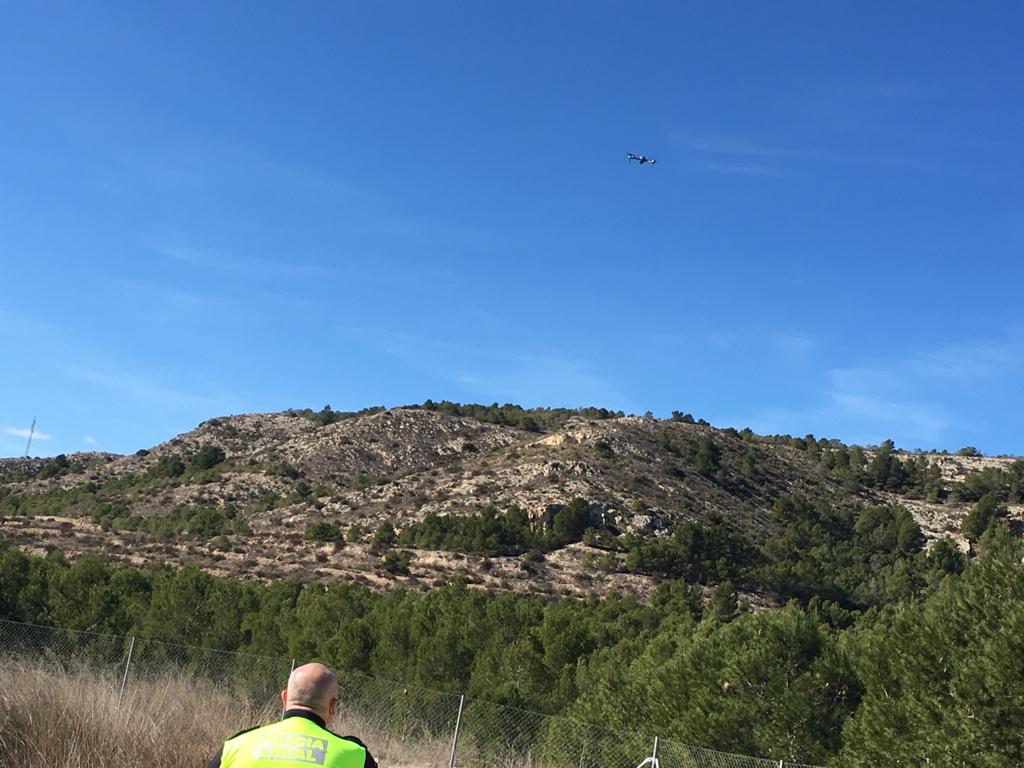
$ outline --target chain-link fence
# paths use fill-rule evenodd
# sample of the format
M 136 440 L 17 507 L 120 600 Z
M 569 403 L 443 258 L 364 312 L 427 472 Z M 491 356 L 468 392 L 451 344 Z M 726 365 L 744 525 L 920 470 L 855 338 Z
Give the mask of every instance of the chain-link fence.
M 339 673 L 340 713 L 331 728 L 341 734 L 354 733 L 368 743 L 381 765 L 393 768 L 686 768 L 813 768 L 792 763 L 724 753 L 632 732 L 620 733 L 564 717 L 550 716 L 462 696 L 343 671 Z M 250 655 L 156 641 L 18 623 L 0 620 L 0 657 L 6 667 L 22 668 L 40 673 L 71 674 L 88 669 L 110 679 L 111 695 L 119 701 L 139 682 L 175 675 L 211 683 L 226 694 L 225 701 L 248 701 L 255 712 L 272 705 L 297 660 Z

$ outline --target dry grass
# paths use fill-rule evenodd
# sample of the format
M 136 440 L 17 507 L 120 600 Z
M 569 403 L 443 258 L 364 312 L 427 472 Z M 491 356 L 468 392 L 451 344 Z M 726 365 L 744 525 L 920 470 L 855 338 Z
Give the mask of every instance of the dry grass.
M 206 681 L 181 676 L 133 682 L 119 708 L 117 700 L 120 678 L 85 669 L 69 674 L 40 669 L 8 667 L 0 670 L 0 768 L 179 768 L 204 766 L 226 737 L 244 728 L 274 721 L 280 714 L 278 699 L 259 706 L 235 700 Z M 447 738 L 425 739 L 387 722 L 362 720 L 341 714 L 329 727 L 336 732 L 361 737 L 381 764 L 394 768 L 424 768 L 448 765 L 450 743 Z
M 180 768 L 204 765 L 227 736 L 254 723 L 272 720 L 276 713 L 272 706 L 257 708 L 230 700 L 203 681 L 178 677 L 136 683 L 117 707 L 118 678 L 84 670 L 72 675 L 41 670 L 7 668 L 0 671 L 0 767 L 39 768 Z
M 340 714 L 330 727 L 334 732 L 344 735 L 355 735 L 366 744 L 379 764 L 392 768 L 447 768 L 450 755 L 450 741 L 444 738 L 428 739 L 419 736 L 403 734 L 400 730 L 385 722 L 367 722 Z

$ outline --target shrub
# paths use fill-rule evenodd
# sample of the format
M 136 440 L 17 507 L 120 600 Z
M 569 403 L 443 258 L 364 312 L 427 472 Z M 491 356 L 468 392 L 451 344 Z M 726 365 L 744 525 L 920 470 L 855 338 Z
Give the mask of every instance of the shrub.
M 964 518 L 962 524 L 962 531 L 964 535 L 972 544 L 977 542 L 993 523 L 1007 515 L 1007 508 L 1000 503 L 999 495 L 995 492 L 989 492 L 984 495 Z
M 202 446 L 196 454 L 194 454 L 190 461 L 191 466 L 201 470 L 208 470 L 221 463 L 225 460 L 226 456 L 225 452 L 219 447 L 211 444 L 207 444 Z
M 303 535 L 306 540 L 326 542 L 342 542 L 342 534 L 340 526 L 336 522 L 321 521 L 308 524 Z
M 395 575 L 408 575 L 412 554 L 405 550 L 390 550 L 382 557 L 380 566 L 382 570 Z
M 179 454 L 174 454 L 164 455 L 159 457 L 155 465 L 150 468 L 147 474 L 152 478 L 176 478 L 184 474 L 186 467 Z
M 397 540 L 397 535 L 393 526 L 390 522 L 385 521 L 378 526 L 374 533 L 371 546 L 372 551 L 377 555 L 392 548 L 395 544 Z

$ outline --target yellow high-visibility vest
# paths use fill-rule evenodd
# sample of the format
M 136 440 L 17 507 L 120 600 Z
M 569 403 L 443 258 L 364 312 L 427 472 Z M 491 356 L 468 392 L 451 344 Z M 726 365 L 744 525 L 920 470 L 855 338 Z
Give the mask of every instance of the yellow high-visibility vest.
M 327 768 L 364 768 L 366 757 L 365 747 L 336 735 L 305 717 L 293 716 L 272 724 L 239 733 L 224 742 L 220 764 L 222 768 L 307 768 L 311 766 L 323 766 Z

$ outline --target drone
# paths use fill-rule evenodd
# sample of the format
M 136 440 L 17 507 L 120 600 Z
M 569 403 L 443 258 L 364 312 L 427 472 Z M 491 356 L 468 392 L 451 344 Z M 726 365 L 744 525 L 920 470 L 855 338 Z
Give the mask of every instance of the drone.
M 638 155 L 631 153 L 627 153 L 628 161 L 638 161 L 638 163 L 642 165 L 648 163 L 653 165 L 657 162 L 655 158 L 649 158 L 643 155 Z

